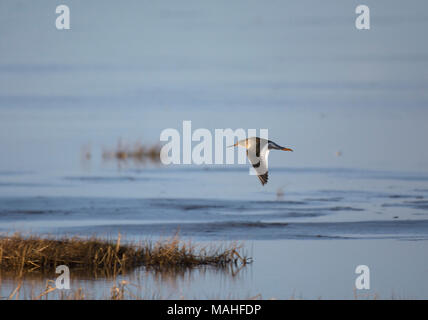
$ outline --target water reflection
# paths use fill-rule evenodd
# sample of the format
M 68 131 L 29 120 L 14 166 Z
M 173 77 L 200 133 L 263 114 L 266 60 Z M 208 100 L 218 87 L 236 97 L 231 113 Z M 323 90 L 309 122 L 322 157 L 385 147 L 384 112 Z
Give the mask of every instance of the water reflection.
M 58 275 L 54 273 L 30 273 L 20 276 L 12 272 L 0 272 L 0 299 L 129 299 L 161 299 L 204 298 L 225 298 L 244 285 L 247 282 L 251 266 L 234 264 L 222 267 L 205 266 L 194 268 L 149 268 L 143 267 L 117 276 L 97 274 L 83 270 L 70 270 L 70 290 L 60 290 L 55 288 L 55 280 Z M 212 296 L 213 288 L 217 288 L 221 295 Z M 249 294 L 240 298 L 248 298 Z M 220 288 L 230 288 L 224 291 Z

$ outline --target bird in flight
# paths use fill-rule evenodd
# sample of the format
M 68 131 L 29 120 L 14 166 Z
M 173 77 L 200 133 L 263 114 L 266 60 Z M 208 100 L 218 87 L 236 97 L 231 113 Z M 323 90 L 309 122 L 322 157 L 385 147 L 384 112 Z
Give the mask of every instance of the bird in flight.
M 242 147 L 246 148 L 247 157 L 255 170 L 258 178 L 263 186 L 268 182 L 268 155 L 271 150 L 294 151 L 292 149 L 283 147 L 270 140 L 265 139 L 257 137 L 252 137 L 247 139 L 241 140 L 234 144 L 233 147 Z

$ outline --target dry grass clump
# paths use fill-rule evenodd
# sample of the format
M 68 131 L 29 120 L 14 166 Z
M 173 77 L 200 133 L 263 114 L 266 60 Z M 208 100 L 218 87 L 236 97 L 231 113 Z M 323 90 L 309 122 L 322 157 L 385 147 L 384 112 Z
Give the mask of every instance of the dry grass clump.
M 12 236 L 0 238 L 0 271 L 14 271 L 18 276 L 28 272 L 53 272 L 58 265 L 65 265 L 72 269 L 83 269 L 89 272 L 103 272 L 107 275 L 115 275 L 136 267 L 143 266 L 154 268 L 186 268 L 207 265 L 218 267 L 224 267 L 230 264 L 248 264 L 249 259 L 238 254 L 242 247 L 232 244 L 225 248 L 217 247 L 204 247 L 196 246 L 188 242 L 181 241 L 177 236 L 166 240 L 160 240 L 156 242 L 148 241 L 138 244 L 121 244 L 120 234 L 116 242 L 94 238 L 83 239 L 75 237 L 71 238 L 52 239 L 33 236 L 25 238 L 18 234 Z

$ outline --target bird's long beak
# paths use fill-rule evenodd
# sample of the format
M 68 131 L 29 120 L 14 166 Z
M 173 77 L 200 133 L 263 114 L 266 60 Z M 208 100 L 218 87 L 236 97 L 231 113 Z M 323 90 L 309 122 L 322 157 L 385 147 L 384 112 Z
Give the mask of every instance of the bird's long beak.
M 282 148 L 281 150 L 285 151 L 289 151 L 293 152 L 293 149 L 287 148 Z
M 236 143 L 233 145 L 227 146 L 227 148 L 234 147 L 235 147 L 239 144 L 237 143 Z

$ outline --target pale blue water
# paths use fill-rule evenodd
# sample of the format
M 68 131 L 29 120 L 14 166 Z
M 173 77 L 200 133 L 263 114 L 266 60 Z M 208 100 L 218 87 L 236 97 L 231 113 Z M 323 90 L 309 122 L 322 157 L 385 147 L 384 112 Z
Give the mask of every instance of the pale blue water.
M 388 299 L 394 291 L 403 297 L 428 298 L 425 267 L 428 230 L 428 150 L 426 145 L 428 110 L 428 46 L 425 40 L 428 25 L 427 4 L 423 1 L 378 1 L 371 3 L 371 31 L 357 31 L 354 26 L 356 1 L 274 1 L 268 4 L 257 1 L 173 2 L 127 1 L 125 6 L 115 1 L 69 1 L 72 30 L 59 32 L 54 28 L 56 0 L 31 3 L 10 0 L 0 2 L 0 193 L 0 233 L 16 232 L 61 235 L 92 235 L 116 237 L 119 232 L 129 240 L 172 236 L 178 229 L 181 237 L 198 241 L 244 240 L 255 261 L 238 279 L 216 273 L 194 271 L 189 278 L 155 282 L 147 275 L 148 291 L 163 291 L 162 297 L 244 297 L 260 294 L 264 297 L 290 298 L 294 293 L 303 297 L 352 298 L 355 265 L 367 263 L 373 270 L 373 291 Z M 183 120 L 191 120 L 193 128 L 269 129 L 269 138 L 296 151 L 292 153 L 271 152 L 270 159 L 270 181 L 264 188 L 243 166 L 185 166 L 167 167 L 102 161 L 101 151 L 115 147 L 119 138 L 126 143 L 157 143 L 163 128 L 181 129 Z M 82 160 L 82 149 L 91 151 L 92 159 Z M 94 291 L 100 294 L 102 285 L 95 281 Z
M 290 168 L 271 168 L 271 180 L 267 187 L 260 186 L 256 177 L 249 175 L 246 169 L 215 169 L 160 168 L 109 170 L 101 170 L 97 173 L 47 177 L 36 173 L 21 174 L 17 173 L 2 174 L 2 200 L 0 204 L 0 228 L 1 232 L 28 231 L 40 233 L 115 236 L 120 232 L 132 240 L 150 237 L 170 236 L 179 230 L 180 236 L 200 240 L 247 240 L 288 239 L 371 238 L 426 239 L 428 235 L 427 203 L 428 193 L 428 175 L 378 171 L 342 169 Z M 281 186 L 283 195 L 277 193 L 269 184 Z

